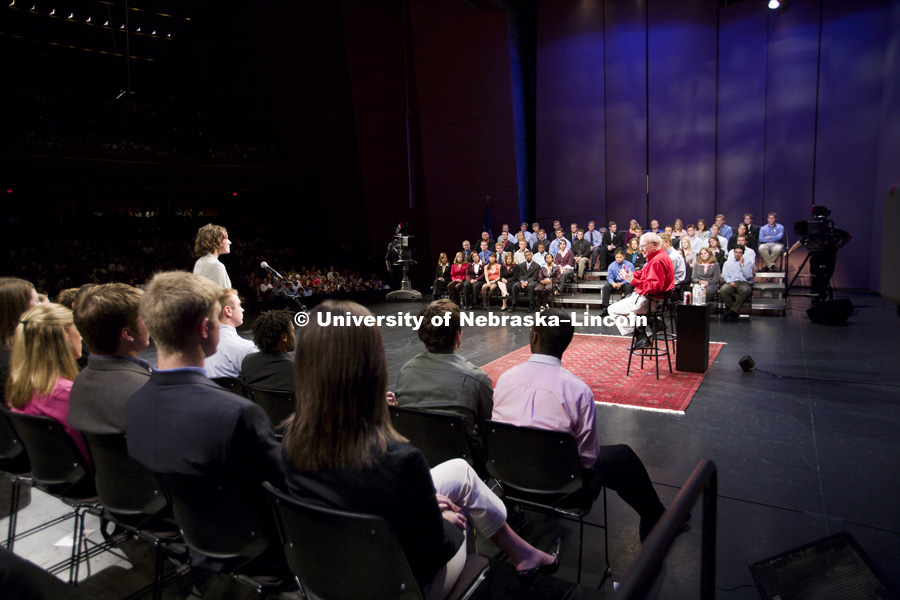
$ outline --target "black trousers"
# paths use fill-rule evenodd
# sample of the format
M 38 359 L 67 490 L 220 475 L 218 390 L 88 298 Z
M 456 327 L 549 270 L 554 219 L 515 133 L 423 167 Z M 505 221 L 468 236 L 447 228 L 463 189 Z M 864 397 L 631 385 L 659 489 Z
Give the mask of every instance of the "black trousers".
M 645 467 L 640 459 L 628 445 L 611 445 L 609 446 L 600 446 L 597 460 L 592 469 L 595 479 L 594 483 L 598 494 L 601 485 L 617 492 L 619 496 L 641 516 L 641 525 L 649 531 L 664 512 L 665 508 L 661 502 L 653 486 Z

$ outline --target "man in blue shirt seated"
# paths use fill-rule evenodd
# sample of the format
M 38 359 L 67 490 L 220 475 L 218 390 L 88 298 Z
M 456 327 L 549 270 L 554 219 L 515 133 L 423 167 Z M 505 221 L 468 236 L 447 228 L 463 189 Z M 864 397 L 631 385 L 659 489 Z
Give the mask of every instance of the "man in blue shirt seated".
M 754 273 L 754 262 L 744 257 L 745 246 L 739 245 L 733 249 L 733 257 L 726 261 L 723 271 L 723 278 L 726 282 L 719 291 L 720 296 L 727 310 L 723 318 L 725 322 L 737 321 L 741 306 L 752 294 L 752 284 Z
M 776 271 L 775 262 L 783 252 L 784 248 L 784 226 L 778 223 L 776 213 L 772 212 L 767 215 L 768 224 L 759 229 L 759 255 L 766 264 L 761 268 L 761 272 Z
M 623 277 L 622 270 L 625 269 L 631 273 L 636 269 L 630 261 L 625 260 L 625 252 L 620 249 L 615 251 L 615 260 L 610 265 L 607 270 L 607 282 L 603 287 L 601 291 L 601 297 L 602 307 L 605 311 L 609 304 L 612 291 L 622 292 L 623 298 L 626 297 L 634 291 L 632 285 Z

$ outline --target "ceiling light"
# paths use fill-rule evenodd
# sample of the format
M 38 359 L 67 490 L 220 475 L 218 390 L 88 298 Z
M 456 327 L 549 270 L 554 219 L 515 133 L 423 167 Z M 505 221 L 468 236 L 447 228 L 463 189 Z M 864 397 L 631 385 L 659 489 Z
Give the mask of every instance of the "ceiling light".
M 778 0 L 769 0 L 768 5 L 769 8 L 773 10 L 778 9 L 780 6 L 780 1 Z

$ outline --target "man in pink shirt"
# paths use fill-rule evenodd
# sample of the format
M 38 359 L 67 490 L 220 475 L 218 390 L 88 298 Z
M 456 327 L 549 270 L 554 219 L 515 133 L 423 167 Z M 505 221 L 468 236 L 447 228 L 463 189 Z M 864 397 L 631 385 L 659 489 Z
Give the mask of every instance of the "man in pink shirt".
M 510 369 L 499 378 L 494 394 L 493 420 L 521 426 L 570 432 L 578 445 L 582 466 L 599 493 L 602 484 L 615 491 L 641 516 L 639 533 L 642 542 L 665 510 L 640 459 L 628 445 L 600 446 L 595 427 L 595 404 L 591 389 L 575 375 L 561 366 L 561 359 L 575 332 L 569 314 L 559 309 L 549 309 L 542 314 L 544 318 L 558 317 L 560 326 L 555 327 L 536 323 L 531 330 L 530 342 L 532 355 L 529 361 Z

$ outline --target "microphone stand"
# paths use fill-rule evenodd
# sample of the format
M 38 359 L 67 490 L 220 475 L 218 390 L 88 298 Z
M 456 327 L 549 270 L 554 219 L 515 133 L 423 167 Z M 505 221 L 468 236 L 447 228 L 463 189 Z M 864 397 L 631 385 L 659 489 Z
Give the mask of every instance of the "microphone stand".
M 299 300 L 299 294 L 292 292 L 285 292 L 285 297 L 289 298 L 297 304 L 301 312 L 308 312 L 308 308 Z M 277 271 L 264 262 L 260 266 L 266 270 L 276 278 L 281 281 L 291 285 L 289 281 L 285 278 Z

